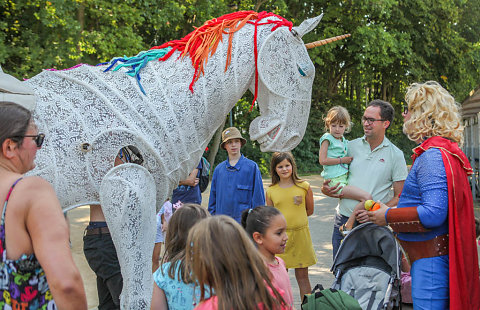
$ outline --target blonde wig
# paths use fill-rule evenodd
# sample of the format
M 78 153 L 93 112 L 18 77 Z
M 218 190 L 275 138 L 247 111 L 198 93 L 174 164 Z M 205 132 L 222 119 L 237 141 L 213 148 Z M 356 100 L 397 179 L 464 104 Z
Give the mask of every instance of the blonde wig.
M 421 143 L 424 139 L 435 136 L 439 136 L 450 139 L 462 146 L 463 140 L 463 127 L 458 105 L 455 100 L 438 82 L 433 81 L 429 81 L 424 83 L 414 83 L 408 87 L 405 97 L 405 100 L 410 114 L 410 118 L 404 122 L 403 130 L 410 140 Z
M 331 124 L 338 123 L 346 126 L 345 131 L 346 133 L 350 132 L 351 128 L 351 119 L 347 109 L 341 106 L 334 106 L 327 112 L 327 116 L 324 118 L 325 128 L 328 131 Z
M 259 304 L 263 305 L 264 309 L 279 309 L 286 303 L 271 282 L 271 274 L 254 244 L 243 228 L 233 218 L 223 215 L 205 218 L 199 222 L 190 230 L 187 241 L 186 254 L 187 267 L 192 273 L 200 289 L 200 301 L 205 300 L 205 291 L 209 286 L 217 297 L 218 310 L 234 310 L 257 309 Z

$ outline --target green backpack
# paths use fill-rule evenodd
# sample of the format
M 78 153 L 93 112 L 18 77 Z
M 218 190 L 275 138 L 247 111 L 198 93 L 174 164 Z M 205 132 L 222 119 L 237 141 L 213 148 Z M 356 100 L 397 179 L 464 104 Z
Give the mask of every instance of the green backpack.
M 311 294 L 305 295 L 301 307 L 302 310 L 330 310 L 328 309 L 337 310 L 362 310 L 357 300 L 343 291 L 334 289 L 324 289 L 322 285 L 317 284 L 313 290 Z

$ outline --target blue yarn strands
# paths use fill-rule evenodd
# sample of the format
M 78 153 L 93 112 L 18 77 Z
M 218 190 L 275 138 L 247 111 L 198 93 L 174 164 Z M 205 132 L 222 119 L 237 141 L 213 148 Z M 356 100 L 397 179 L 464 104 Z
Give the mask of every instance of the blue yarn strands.
M 155 49 L 146 51 L 142 51 L 135 56 L 131 57 L 117 57 L 112 59 L 108 64 L 111 64 L 103 71 L 106 72 L 113 68 L 112 71 L 116 71 L 123 67 L 131 67 L 131 69 L 125 73 L 136 78 L 138 84 L 140 89 L 145 96 L 147 94 L 141 84 L 140 70 L 146 66 L 149 61 L 154 60 L 161 58 L 167 54 L 173 47 L 167 47 L 162 49 Z

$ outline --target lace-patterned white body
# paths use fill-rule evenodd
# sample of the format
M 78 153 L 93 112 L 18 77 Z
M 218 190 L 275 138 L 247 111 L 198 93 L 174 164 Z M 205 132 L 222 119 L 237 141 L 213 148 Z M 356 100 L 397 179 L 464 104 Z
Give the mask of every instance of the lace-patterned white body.
M 234 35 L 232 47 L 232 63 L 225 72 L 228 38 L 225 34 L 214 55 L 210 55 L 204 73 L 195 84 L 193 93 L 188 90 L 194 71 L 189 57 L 181 59 L 177 52 L 164 62 L 150 61 L 141 73 L 141 82 L 146 94 L 142 93 L 135 79 L 125 73 L 125 67 L 115 72 L 103 72 L 106 66 L 97 67 L 85 65 L 66 71 L 45 71 L 25 82 L 35 90 L 37 102 L 34 115 L 39 131 L 46 134 L 45 146 L 37 152 L 36 168 L 32 173 L 43 177 L 53 184 L 64 210 L 87 204 L 97 204 L 101 202 L 119 257 L 130 256 L 135 259 L 121 260 L 124 289 L 122 295 L 122 309 L 149 308 L 151 291 L 151 257 L 155 227 L 153 219 L 141 233 L 135 230 L 146 225 L 140 219 L 155 218 L 155 207 L 160 206 L 182 178 L 186 177 L 198 163 L 206 146 L 233 106 L 249 88 L 253 92 L 255 87 L 254 26 L 248 23 Z M 285 26 L 272 31 L 272 24 L 258 26 L 258 102 L 261 115 L 250 124 L 250 137 L 260 143 L 262 151 L 290 150 L 300 142 L 306 128 L 310 107 L 314 68 L 301 38 L 303 33 L 312 29 L 319 21 L 306 20 L 296 31 L 304 32 L 294 36 Z M 112 170 L 115 158 L 121 148 L 128 145 L 135 145 L 144 157 L 142 173 L 133 168 L 131 177 L 122 169 L 122 176 L 126 178 L 133 191 L 109 186 L 122 177 L 111 173 L 111 179 L 106 179 L 107 173 Z M 118 215 L 119 210 L 104 204 L 116 204 L 111 200 L 115 196 L 120 201 L 137 199 L 133 197 L 120 197 L 132 192 L 153 198 L 137 210 L 148 216 Z M 153 186 L 146 186 L 142 176 L 150 173 Z M 124 244 L 123 240 L 130 240 L 130 247 Z M 101 193 L 99 188 L 108 188 L 107 192 Z

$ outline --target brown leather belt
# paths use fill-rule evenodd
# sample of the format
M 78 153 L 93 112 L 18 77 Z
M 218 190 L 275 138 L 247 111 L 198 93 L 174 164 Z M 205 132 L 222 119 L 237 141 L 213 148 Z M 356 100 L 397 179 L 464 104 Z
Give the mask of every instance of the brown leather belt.
M 430 240 L 422 241 L 406 241 L 398 239 L 399 242 L 406 253 L 409 260 L 410 264 L 419 259 L 424 258 L 435 257 L 449 254 L 448 238 L 448 234 L 444 234 L 436 237 Z
M 85 235 L 95 235 L 104 234 L 108 234 L 110 233 L 108 227 L 101 227 L 99 228 L 86 229 L 85 231 Z

